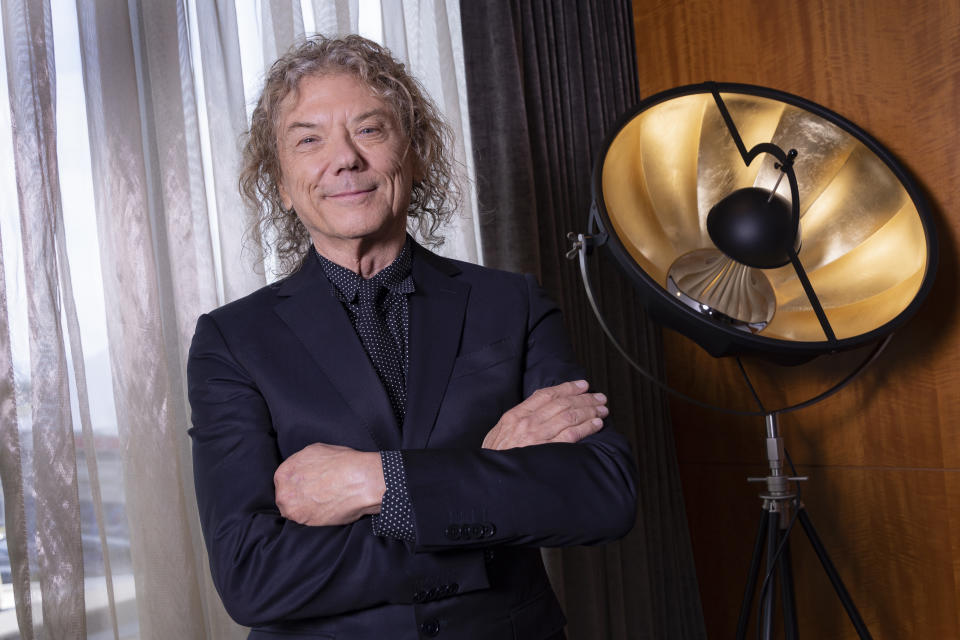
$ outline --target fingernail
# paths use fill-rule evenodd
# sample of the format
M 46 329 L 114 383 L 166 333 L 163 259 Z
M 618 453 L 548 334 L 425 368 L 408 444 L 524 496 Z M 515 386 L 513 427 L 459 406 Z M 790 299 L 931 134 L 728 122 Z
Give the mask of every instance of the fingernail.
M 603 421 L 599 418 L 595 418 L 591 421 L 594 426 L 598 427 L 602 427 L 603 423 Z
M 597 401 L 602 403 L 606 402 L 607 398 L 606 397 L 603 393 L 596 393 L 592 395 Z
M 605 406 L 602 406 L 598 407 L 598 414 L 602 417 L 606 417 L 609 413 L 609 409 Z
M 574 383 L 577 388 L 581 389 L 585 389 L 589 386 L 588 385 L 587 381 L 583 380 L 579 380 Z

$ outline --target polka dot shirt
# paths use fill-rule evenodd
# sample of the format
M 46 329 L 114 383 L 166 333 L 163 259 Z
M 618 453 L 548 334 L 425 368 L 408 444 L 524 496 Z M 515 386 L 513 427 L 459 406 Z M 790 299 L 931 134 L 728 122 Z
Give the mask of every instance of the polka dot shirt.
M 407 296 L 414 291 L 410 242 L 409 237 L 400 255 L 392 263 L 368 280 L 316 253 L 335 294 L 347 312 L 351 322 L 387 393 L 398 428 L 402 428 L 406 406 L 406 377 L 409 366 L 409 308 Z M 414 541 L 413 513 L 406 485 L 406 479 L 401 451 L 380 451 L 386 488 L 379 515 L 373 516 L 373 530 L 376 535 Z

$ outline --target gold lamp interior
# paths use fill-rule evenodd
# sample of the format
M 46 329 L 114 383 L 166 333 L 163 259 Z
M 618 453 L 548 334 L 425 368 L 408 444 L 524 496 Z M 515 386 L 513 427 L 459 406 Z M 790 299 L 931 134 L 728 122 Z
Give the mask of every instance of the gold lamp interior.
M 780 174 L 771 155 L 759 154 L 748 167 L 744 163 L 710 92 L 673 98 L 644 110 L 625 125 L 611 142 L 602 167 L 602 189 L 605 208 L 616 236 L 640 267 L 664 288 L 690 297 L 737 320 L 759 336 L 791 341 L 814 342 L 825 340 L 824 332 L 791 264 L 774 269 L 754 269 L 730 260 L 714 247 L 707 232 L 707 216 L 712 206 L 733 191 L 745 187 L 773 189 Z M 798 152 L 794 167 L 799 188 L 800 248 L 798 255 L 838 340 L 859 336 L 883 326 L 904 311 L 920 290 L 928 258 L 924 228 L 913 200 L 889 167 L 856 137 L 808 110 L 768 98 L 738 93 L 720 93 L 747 149 L 766 141 Z M 786 179 L 777 186 L 777 193 L 789 202 L 792 196 Z

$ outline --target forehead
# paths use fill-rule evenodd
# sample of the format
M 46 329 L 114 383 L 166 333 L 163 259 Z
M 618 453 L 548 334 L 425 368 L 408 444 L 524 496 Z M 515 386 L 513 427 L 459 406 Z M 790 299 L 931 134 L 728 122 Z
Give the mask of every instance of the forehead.
M 391 117 L 393 111 L 388 103 L 376 95 L 372 89 L 355 76 L 345 72 L 306 75 L 301 78 L 296 87 L 279 103 L 278 124 L 282 132 L 291 119 L 300 120 L 305 117 L 309 118 L 308 122 L 319 124 L 332 120 L 348 119 L 374 111 L 381 111 Z

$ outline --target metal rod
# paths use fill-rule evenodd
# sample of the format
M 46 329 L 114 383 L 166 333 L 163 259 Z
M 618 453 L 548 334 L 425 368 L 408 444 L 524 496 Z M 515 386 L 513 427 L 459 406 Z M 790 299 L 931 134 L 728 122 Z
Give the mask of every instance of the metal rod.
M 774 596 L 777 582 L 776 575 L 779 523 L 779 512 L 773 509 L 768 512 L 766 567 L 769 575 L 774 577 L 769 580 L 765 581 L 761 596 L 762 600 L 761 633 L 757 634 L 764 640 L 772 640 L 775 608 Z
M 852 600 L 815 529 L 804 508 L 801 504 L 797 509 L 800 522 L 834 588 L 861 640 L 872 640 L 872 637 Z
M 748 622 L 759 575 L 762 555 L 766 538 L 766 533 L 769 522 L 767 510 L 763 509 L 761 513 L 761 518 L 759 523 L 749 570 L 747 583 L 740 610 L 736 635 L 736 640 L 745 640 Z
M 780 576 L 783 612 L 783 623 L 785 640 L 798 640 L 798 629 L 791 556 L 789 542 L 789 530 L 785 530 L 783 539 L 781 543 L 782 548 L 778 562 L 778 569 Z
M 831 343 L 836 343 L 837 339 L 816 293 L 796 252 L 791 248 L 789 252 L 789 257 L 792 264 L 808 300 L 811 304 L 827 340 Z
M 780 169 L 780 173 L 774 186 L 771 191 L 767 201 L 767 203 L 770 203 L 775 195 L 778 188 L 784 176 L 785 170 L 782 165 L 777 165 Z

